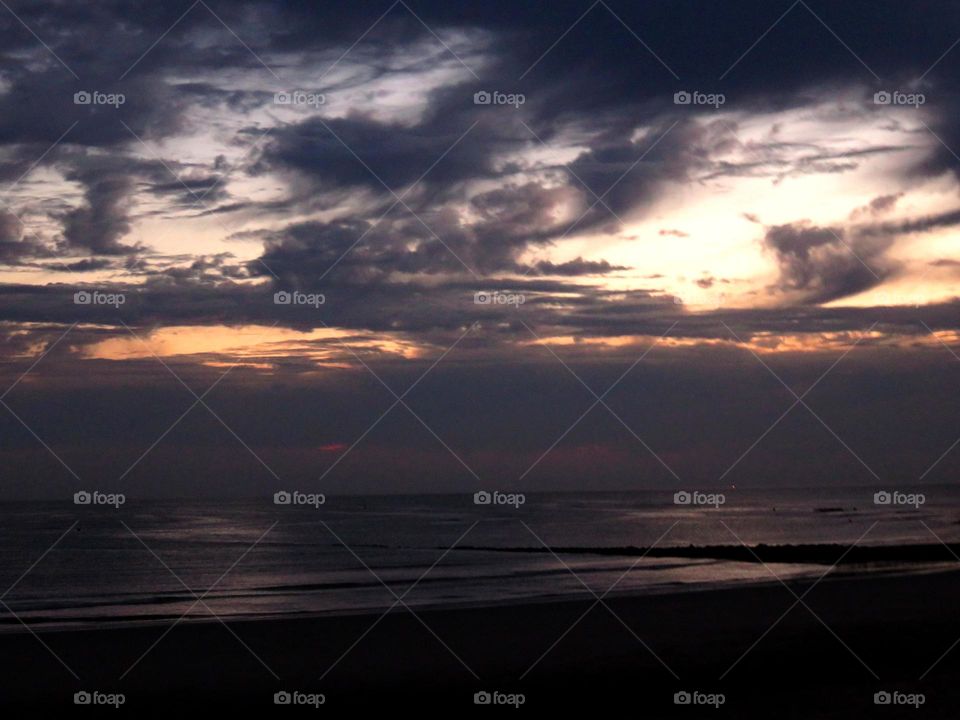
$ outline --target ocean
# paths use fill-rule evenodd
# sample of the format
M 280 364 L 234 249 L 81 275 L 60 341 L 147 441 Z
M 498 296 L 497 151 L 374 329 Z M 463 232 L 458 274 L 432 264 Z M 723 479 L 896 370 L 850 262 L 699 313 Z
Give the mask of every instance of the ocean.
M 12 612 L 0 612 L 0 632 L 18 632 L 30 628 L 211 620 L 290 616 L 379 612 L 402 602 L 412 608 L 489 605 L 626 593 L 672 593 L 722 586 L 820 576 L 830 567 L 820 563 L 758 563 L 709 558 L 642 557 L 640 552 L 617 554 L 616 548 L 711 546 L 836 544 L 838 557 L 849 545 L 906 545 L 960 542 L 960 489 L 940 486 L 905 489 L 888 504 L 875 504 L 875 489 L 727 490 L 710 505 L 676 504 L 673 492 L 526 494 L 522 503 L 477 505 L 472 495 L 328 497 L 322 505 L 275 505 L 273 499 L 214 501 L 129 501 L 118 508 L 42 502 L 10 502 L 0 505 L 0 599 Z M 842 572 L 915 572 L 957 565 L 947 553 L 941 561 L 908 565 L 843 566 Z M 542 548 L 565 548 L 557 556 Z M 708 498 L 689 495 L 694 503 Z

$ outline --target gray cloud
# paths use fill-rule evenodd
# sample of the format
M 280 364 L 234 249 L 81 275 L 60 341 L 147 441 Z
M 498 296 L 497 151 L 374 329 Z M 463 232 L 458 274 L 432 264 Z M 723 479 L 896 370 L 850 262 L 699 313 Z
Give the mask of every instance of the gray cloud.
M 119 243 L 131 228 L 128 213 L 128 202 L 133 190 L 133 183 L 129 177 L 121 175 L 111 175 L 96 171 L 91 173 L 76 173 L 68 175 L 68 179 L 77 180 L 85 184 L 85 205 L 67 213 L 64 219 L 64 239 L 67 245 L 74 248 L 84 248 L 95 254 L 106 255 L 129 254 L 137 250 Z
M 894 266 L 884 255 L 893 242 L 890 237 L 872 237 L 853 234 L 842 228 L 817 227 L 807 222 L 768 227 L 764 239 L 765 246 L 774 253 L 780 268 L 780 277 L 775 291 L 794 294 L 801 302 L 822 303 L 862 292 L 879 284 L 893 272 Z

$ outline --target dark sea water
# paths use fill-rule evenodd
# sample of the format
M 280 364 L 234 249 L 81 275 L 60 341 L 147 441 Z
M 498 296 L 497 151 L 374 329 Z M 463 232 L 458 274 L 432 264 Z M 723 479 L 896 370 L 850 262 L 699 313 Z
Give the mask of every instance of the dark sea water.
M 370 612 L 389 608 L 400 597 L 411 607 L 495 604 L 548 599 L 589 597 L 589 591 L 647 593 L 681 592 L 717 586 L 821 575 L 829 568 L 821 564 L 775 564 L 592 553 L 597 548 L 780 544 L 837 544 L 839 551 L 860 539 L 861 545 L 960 542 L 960 492 L 955 488 L 927 487 L 923 506 L 875 505 L 872 489 L 726 491 L 725 505 L 712 509 L 674 504 L 673 493 L 528 494 L 520 507 L 475 505 L 472 496 L 329 497 L 321 507 L 276 506 L 272 500 L 130 502 L 117 509 L 58 503 L 6 503 L 0 506 L 0 595 L 11 611 L 33 627 L 164 621 L 251 617 Z M 922 571 L 957 564 L 951 561 L 901 567 L 844 567 L 843 572 Z M 0 613 L 0 631 L 20 631 L 24 626 L 10 612 Z M 548 552 L 497 552 L 544 547 L 566 547 L 559 558 Z

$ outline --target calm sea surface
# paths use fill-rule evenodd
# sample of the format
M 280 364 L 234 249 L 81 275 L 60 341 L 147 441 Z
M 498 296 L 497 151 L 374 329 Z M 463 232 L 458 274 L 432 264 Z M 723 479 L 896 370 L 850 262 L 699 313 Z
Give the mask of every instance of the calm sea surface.
M 853 543 L 869 529 L 862 544 L 910 544 L 960 541 L 960 492 L 956 488 L 924 487 L 925 503 L 919 507 L 874 504 L 872 489 L 726 491 L 726 503 L 716 510 L 674 504 L 672 493 L 529 494 L 520 508 L 476 505 L 470 496 L 329 497 L 320 508 L 273 505 L 272 499 L 217 502 L 130 502 L 117 509 L 58 503 L 7 503 L 0 506 L 0 594 L 4 603 L 31 626 L 167 621 L 186 615 L 186 619 L 230 618 L 368 612 L 389 608 L 399 595 L 411 607 L 490 604 L 556 598 L 590 597 L 584 583 L 600 595 L 617 582 L 614 592 L 661 593 L 732 584 L 774 581 L 771 571 L 783 578 L 822 575 L 824 565 L 770 565 L 702 559 L 643 558 L 565 552 L 558 558 L 549 553 L 498 552 L 490 548 L 585 548 L 755 544 Z M 22 631 L 22 625 L 9 613 L 0 613 L 0 631 Z

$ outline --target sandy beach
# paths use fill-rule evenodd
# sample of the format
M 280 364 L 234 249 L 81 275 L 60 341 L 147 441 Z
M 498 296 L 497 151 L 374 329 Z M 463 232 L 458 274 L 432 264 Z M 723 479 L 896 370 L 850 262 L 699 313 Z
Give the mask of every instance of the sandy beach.
M 960 619 L 955 612 L 960 573 L 941 572 L 889 577 L 828 578 L 805 595 L 811 582 L 766 585 L 645 597 L 607 597 L 601 606 L 594 598 L 515 606 L 409 612 L 400 606 L 385 616 L 359 616 L 230 622 L 229 630 L 217 621 L 181 623 L 165 634 L 169 626 L 8 634 L 0 638 L 0 653 L 6 673 L 1 697 L 5 706 L 72 707 L 74 692 L 123 693 L 123 711 L 144 715 L 175 708 L 236 706 L 273 708 L 275 692 L 323 695 L 322 713 L 362 707 L 444 707 L 456 711 L 487 711 L 474 703 L 475 692 L 499 693 L 501 703 L 521 693 L 524 708 L 596 708 L 617 702 L 644 708 L 644 717 L 703 716 L 814 718 L 914 715 L 914 706 L 875 706 L 874 693 L 922 693 L 924 717 L 955 717 L 960 652 L 945 653 L 960 636 Z M 673 701 L 677 692 L 688 692 L 701 702 L 722 692 L 723 705 L 681 706 Z

